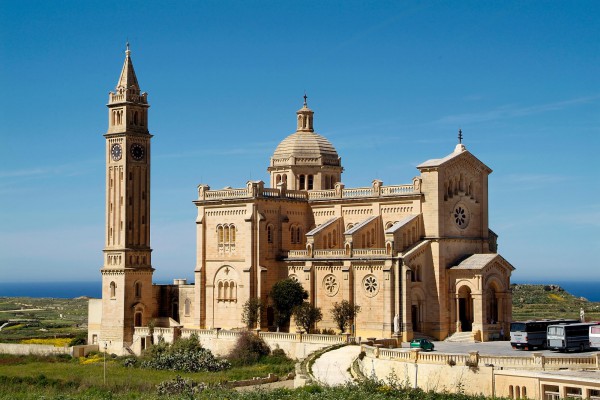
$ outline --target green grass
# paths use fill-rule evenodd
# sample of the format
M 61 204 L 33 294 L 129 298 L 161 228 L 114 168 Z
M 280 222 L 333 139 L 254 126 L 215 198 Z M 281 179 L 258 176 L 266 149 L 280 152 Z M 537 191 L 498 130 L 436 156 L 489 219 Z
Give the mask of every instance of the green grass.
M 169 371 L 161 371 L 122 366 L 122 360 L 108 359 L 106 368 L 107 384 L 103 385 L 103 363 L 82 364 L 79 359 L 71 359 L 63 357 L 20 356 L 0 355 L 0 398 L 9 398 L 16 393 L 21 393 L 24 397 L 30 393 L 36 392 L 46 396 L 52 396 L 60 394 L 74 394 L 91 390 L 108 391 L 118 395 L 134 394 L 139 395 L 143 394 L 154 393 L 156 385 L 161 382 L 171 379 L 177 375 L 211 385 L 215 385 L 227 381 L 247 379 L 258 376 L 265 376 L 271 372 L 281 376 L 293 371 L 294 365 L 292 361 L 274 360 L 267 358 L 254 365 L 233 368 L 227 371 L 198 373 L 185 373 Z

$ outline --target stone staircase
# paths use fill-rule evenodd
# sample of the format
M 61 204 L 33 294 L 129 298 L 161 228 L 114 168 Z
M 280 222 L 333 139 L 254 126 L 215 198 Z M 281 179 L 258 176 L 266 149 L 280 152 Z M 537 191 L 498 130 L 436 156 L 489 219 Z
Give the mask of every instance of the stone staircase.
M 473 338 L 473 336 L 472 332 L 468 331 L 469 332 L 457 332 L 445 339 L 446 342 L 460 342 L 464 343 L 469 342 L 471 343 L 476 342 Z

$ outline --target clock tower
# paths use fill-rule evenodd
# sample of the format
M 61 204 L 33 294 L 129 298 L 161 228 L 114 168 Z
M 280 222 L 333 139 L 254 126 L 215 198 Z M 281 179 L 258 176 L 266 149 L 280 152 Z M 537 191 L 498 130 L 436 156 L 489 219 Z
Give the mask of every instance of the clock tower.
M 152 135 L 148 131 L 148 110 L 147 93 L 141 92 L 130 55 L 129 44 L 127 44 L 125 60 L 115 91 L 109 92 L 108 113 L 108 130 L 106 134 L 106 226 L 104 252 L 104 264 L 101 270 L 102 278 L 102 320 L 99 340 L 101 347 L 106 344 L 112 352 L 120 354 L 132 343 L 135 326 L 144 326 L 154 315 L 156 310 L 152 286 L 152 275 L 154 270 L 151 263 L 150 232 L 150 147 Z

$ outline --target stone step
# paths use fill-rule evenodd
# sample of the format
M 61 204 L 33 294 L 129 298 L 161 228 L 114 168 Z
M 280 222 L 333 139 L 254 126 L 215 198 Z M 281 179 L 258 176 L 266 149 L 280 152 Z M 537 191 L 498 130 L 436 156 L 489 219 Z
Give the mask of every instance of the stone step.
M 472 332 L 457 332 L 445 339 L 446 342 L 475 342 L 473 339 Z

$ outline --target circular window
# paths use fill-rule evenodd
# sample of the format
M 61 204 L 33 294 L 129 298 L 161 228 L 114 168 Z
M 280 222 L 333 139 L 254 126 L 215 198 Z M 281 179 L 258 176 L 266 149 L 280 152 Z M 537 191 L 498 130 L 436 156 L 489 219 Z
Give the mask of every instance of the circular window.
M 454 222 L 458 228 L 463 229 L 467 227 L 469 223 L 470 217 L 468 210 L 462 203 L 458 203 L 455 207 L 452 213 L 452 218 Z
M 366 293 L 368 297 L 372 297 L 376 295 L 377 294 L 379 289 L 379 285 L 377 279 L 374 275 L 367 275 L 363 280 L 363 286 Z
M 289 275 L 288 278 L 289 279 L 295 282 L 299 282 L 299 280 L 297 276 L 295 275 Z
M 329 297 L 333 296 L 338 293 L 339 288 L 339 284 L 335 276 L 331 274 L 324 276 L 323 283 L 323 287 L 326 295 L 331 296 Z

